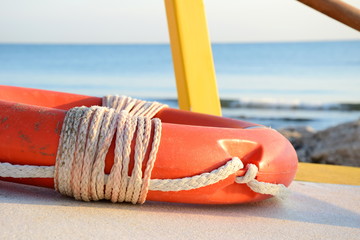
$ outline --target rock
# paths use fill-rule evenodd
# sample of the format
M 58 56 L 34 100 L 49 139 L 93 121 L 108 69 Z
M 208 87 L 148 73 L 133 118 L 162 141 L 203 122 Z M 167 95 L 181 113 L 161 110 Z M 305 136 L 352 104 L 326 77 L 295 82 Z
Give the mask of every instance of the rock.
M 290 140 L 298 154 L 299 161 L 304 162 L 331 164 L 352 166 L 356 166 L 360 167 L 360 119 L 357 121 L 346 123 L 320 131 L 316 132 L 312 129 L 308 127 L 282 129 L 278 131 Z
M 315 133 L 315 131 L 313 128 L 306 126 L 302 127 L 290 128 L 279 130 L 285 137 L 289 139 L 289 140 L 293 145 L 295 149 L 299 149 L 303 147 L 304 143 L 304 141 Z

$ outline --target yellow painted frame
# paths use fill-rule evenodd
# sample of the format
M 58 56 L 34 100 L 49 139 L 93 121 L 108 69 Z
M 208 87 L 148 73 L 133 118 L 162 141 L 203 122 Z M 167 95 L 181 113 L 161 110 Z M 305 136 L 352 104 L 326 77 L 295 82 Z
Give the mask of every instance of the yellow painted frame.
M 221 115 L 221 110 L 217 87 L 211 47 L 209 39 L 205 14 L 203 0 L 165 0 L 166 11 L 167 15 L 173 59 L 175 73 L 177 86 L 179 106 L 182 109 L 198 112 L 216 115 Z M 325 165 L 323 164 L 299 163 L 299 168 L 295 179 L 299 181 L 306 181 L 341 184 L 360 185 L 360 168 L 352 167 Z
M 180 109 L 221 116 L 221 109 L 217 87 L 214 65 L 207 27 L 204 5 L 202 0 L 165 0 L 166 11 L 167 15 L 170 38 L 178 95 L 178 100 Z
M 340 166 L 336 165 L 320 164 L 308 163 L 300 162 L 299 165 L 297 174 L 294 180 L 302 181 L 306 181 L 324 183 L 340 184 L 355 185 L 360 185 L 360 168 L 358 167 Z

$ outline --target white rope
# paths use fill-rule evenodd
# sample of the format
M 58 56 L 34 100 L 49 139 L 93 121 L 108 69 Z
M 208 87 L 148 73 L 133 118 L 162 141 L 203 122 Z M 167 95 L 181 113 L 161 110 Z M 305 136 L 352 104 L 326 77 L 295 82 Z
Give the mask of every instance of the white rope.
M 243 163 L 238 157 L 234 157 L 224 165 L 214 170 L 209 173 L 204 173 L 195 176 L 176 179 L 171 179 L 151 180 L 150 190 L 155 190 L 167 192 L 168 191 L 176 191 L 189 190 L 207 186 L 228 178 L 230 175 L 235 174 L 238 170 L 243 168 Z
M 113 97 L 104 97 L 104 103 L 116 107 L 112 108 L 94 106 L 90 108 L 84 107 L 79 107 L 71 109 L 67 112 L 61 134 L 55 166 L 44 166 L 12 165 L 8 163 L 0 163 L 0 177 L 27 178 L 54 178 L 55 189 L 64 195 L 72 196 L 76 199 L 85 201 L 107 199 L 113 202 L 121 202 L 144 203 L 149 190 L 156 191 L 178 191 L 189 190 L 204 187 L 218 182 L 231 176 L 235 176 L 238 171 L 244 167 L 242 161 L 235 156 L 225 164 L 210 172 L 188 177 L 176 179 L 150 179 L 161 137 L 161 120 L 142 116 L 133 116 L 125 111 L 132 111 L 135 115 L 140 113 L 154 115 L 151 110 L 147 110 L 149 106 L 154 109 L 162 109 L 158 105 L 148 104 L 129 98 Z M 259 193 L 283 196 L 287 189 L 284 185 L 260 182 L 255 180 L 258 170 L 255 164 L 248 164 L 246 174 L 235 178 L 235 183 L 246 184 L 255 192 Z M 105 175 L 105 158 L 116 131 L 115 142 L 114 162 L 109 175 Z M 131 173 L 129 173 L 130 156 L 133 150 L 134 154 L 133 168 Z M 131 143 L 135 141 L 135 148 L 131 148 Z M 149 156 L 146 160 L 146 151 L 150 151 Z
M 243 164 L 240 159 L 235 157 L 219 168 L 214 170 L 209 173 L 205 173 L 191 177 L 187 177 L 178 179 L 150 179 L 148 190 L 155 191 L 173 191 L 190 190 L 210 185 L 227 178 L 231 175 L 236 173 L 240 169 L 242 168 Z M 19 165 L 14 165 L 7 163 L 0 163 L 0 176 L 3 177 L 28 178 L 54 178 L 54 166 L 41 166 Z M 255 192 L 263 194 L 268 194 L 280 197 L 287 193 L 287 188 L 282 184 L 276 184 L 260 182 L 249 176 L 256 176 L 257 171 L 258 171 L 256 166 L 252 164 L 248 164 L 247 166 L 254 166 L 249 168 L 244 176 L 236 178 L 235 182 L 241 184 L 245 183 Z M 104 184 L 109 185 L 109 177 L 112 175 L 104 176 Z M 106 197 L 104 198 L 117 202 L 114 200 Z M 131 177 L 127 177 L 128 182 Z
M 0 177 L 24 178 L 53 178 L 54 176 L 54 166 L 43 166 L 21 165 L 14 165 L 9 163 L 3 162 L 5 163 L 0 163 Z
M 134 116 L 142 116 L 151 118 L 162 109 L 169 106 L 160 103 L 158 102 L 153 102 L 145 101 L 133 98 L 126 96 L 108 95 L 104 97 L 103 96 L 103 100 L 102 105 L 110 108 L 114 108 L 116 112 L 118 112 L 125 111 Z

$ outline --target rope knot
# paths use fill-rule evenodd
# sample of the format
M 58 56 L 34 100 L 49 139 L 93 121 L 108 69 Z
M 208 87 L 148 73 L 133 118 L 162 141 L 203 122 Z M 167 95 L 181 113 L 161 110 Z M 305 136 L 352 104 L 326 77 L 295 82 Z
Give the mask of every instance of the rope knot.
M 256 178 L 258 171 L 258 167 L 254 164 L 247 164 L 246 166 L 247 170 L 244 176 L 238 177 L 236 177 L 235 182 L 239 184 L 247 184 L 247 185 L 252 191 L 263 194 L 267 194 L 280 197 L 280 198 L 284 198 L 288 193 L 288 189 L 282 184 L 276 184 L 257 181 L 255 178 Z
M 240 184 L 245 183 L 247 183 L 255 179 L 256 176 L 258 172 L 258 169 L 256 165 L 252 164 L 247 164 L 246 166 L 247 170 L 244 176 L 238 177 L 236 177 L 235 182 Z

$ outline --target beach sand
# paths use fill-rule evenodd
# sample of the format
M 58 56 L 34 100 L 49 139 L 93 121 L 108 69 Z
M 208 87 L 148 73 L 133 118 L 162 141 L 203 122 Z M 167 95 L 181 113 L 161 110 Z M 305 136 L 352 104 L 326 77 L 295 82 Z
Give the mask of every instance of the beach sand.
M 290 186 L 291 194 L 284 200 L 273 198 L 260 202 L 251 204 L 214 206 L 148 202 L 143 205 L 121 204 L 113 204 L 107 201 L 95 202 L 81 202 L 61 195 L 52 190 L 36 187 L 4 182 L 0 181 L 0 209 L 1 213 L 0 222 L 0 239 L 158 239 L 304 239 L 358 239 L 360 232 L 360 187 L 356 186 L 299 182 L 295 182 Z

